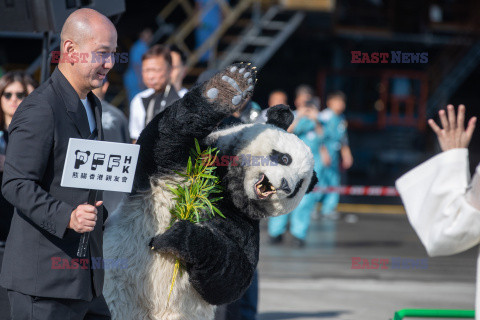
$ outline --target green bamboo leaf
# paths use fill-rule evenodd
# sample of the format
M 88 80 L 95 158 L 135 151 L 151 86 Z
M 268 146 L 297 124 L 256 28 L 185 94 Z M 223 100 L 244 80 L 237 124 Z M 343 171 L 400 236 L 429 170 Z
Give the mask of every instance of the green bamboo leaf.
M 222 199 L 224 198 L 222 197 L 218 197 L 216 198 L 210 199 L 210 202 L 213 203 L 221 200 Z
M 195 215 L 197 222 L 199 219 L 199 213 L 197 209 L 195 207 L 193 210 L 194 217 Z
M 176 174 L 184 178 L 188 178 L 189 176 L 184 173 L 179 172 L 175 171 Z
M 187 165 L 187 175 L 190 175 L 192 168 L 192 162 L 190 157 L 189 157 Z
M 220 216 L 223 218 L 226 218 L 221 212 L 219 209 L 214 206 L 213 205 L 213 210 Z
M 194 140 L 195 144 L 195 148 L 198 154 L 202 153 L 201 152 L 199 144 L 197 139 L 195 138 Z
M 201 177 L 206 178 L 212 179 L 216 178 L 216 176 L 208 174 L 202 173 L 204 174 L 200 174 Z
M 209 212 L 213 213 L 213 210 L 211 202 L 207 199 L 206 198 L 202 198 L 202 199 L 207 206 L 208 206 Z

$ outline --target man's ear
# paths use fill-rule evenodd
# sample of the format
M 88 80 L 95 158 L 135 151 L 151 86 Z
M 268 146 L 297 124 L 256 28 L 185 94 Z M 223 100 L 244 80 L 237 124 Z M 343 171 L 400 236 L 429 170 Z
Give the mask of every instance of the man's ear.
M 293 113 L 290 110 L 289 106 L 283 105 L 277 105 L 272 107 L 268 108 L 267 113 L 267 124 L 271 124 L 280 128 L 286 131 L 293 121 L 294 119 Z
M 60 46 L 60 57 L 61 55 L 60 61 L 69 62 L 67 63 L 73 64 L 73 61 L 71 61 L 70 56 L 75 50 L 75 44 L 72 40 L 68 39 L 64 41 L 63 41 Z
M 310 193 L 314 188 L 318 182 L 317 174 L 316 173 L 313 169 L 312 178 L 306 192 L 306 194 Z

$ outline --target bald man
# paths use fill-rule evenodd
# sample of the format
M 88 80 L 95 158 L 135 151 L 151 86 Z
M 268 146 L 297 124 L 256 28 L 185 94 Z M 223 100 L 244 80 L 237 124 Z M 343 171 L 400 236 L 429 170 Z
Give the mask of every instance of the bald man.
M 61 187 L 60 183 L 69 139 L 74 138 L 103 140 L 101 115 L 102 111 L 100 102 L 90 91 L 101 86 L 106 75 L 113 66 L 112 54 L 117 46 L 117 35 L 115 27 L 108 18 L 91 9 L 81 9 L 72 13 L 65 22 L 61 34 L 61 62 L 49 79 L 23 101 L 15 114 L 9 127 L 9 145 L 6 156 L 2 190 L 4 197 L 16 207 L 6 245 L 0 277 L 0 284 L 8 289 L 12 318 L 16 320 L 31 319 L 111 319 L 110 314 L 102 294 L 104 271 L 102 267 L 102 240 L 103 224 L 107 216 L 101 201 L 97 201 L 94 206 L 86 204 L 91 190 Z M 90 232 L 89 246 L 86 259 L 79 259 L 76 255 L 80 237 L 84 232 Z

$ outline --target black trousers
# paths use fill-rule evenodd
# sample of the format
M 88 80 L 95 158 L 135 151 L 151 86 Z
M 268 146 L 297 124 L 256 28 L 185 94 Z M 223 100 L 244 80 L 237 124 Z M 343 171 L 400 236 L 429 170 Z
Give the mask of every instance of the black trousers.
M 111 320 L 111 316 L 103 295 L 99 297 L 95 297 L 90 302 L 82 300 L 49 298 L 30 296 L 12 290 L 8 290 L 8 295 L 10 303 L 12 320 Z

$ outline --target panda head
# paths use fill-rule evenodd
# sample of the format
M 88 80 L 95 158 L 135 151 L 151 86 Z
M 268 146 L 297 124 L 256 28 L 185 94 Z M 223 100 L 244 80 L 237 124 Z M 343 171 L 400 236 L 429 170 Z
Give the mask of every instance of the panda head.
M 314 166 L 313 156 L 309 147 L 295 135 L 285 131 L 294 119 L 289 107 L 281 105 L 270 108 L 267 113 L 268 120 L 266 124 L 252 124 L 240 125 L 214 132 L 207 137 L 206 144 L 216 146 L 220 151 L 219 156 L 222 161 L 218 167 L 227 196 L 238 210 L 253 219 L 258 219 L 285 214 L 295 209 L 305 194 L 312 190 L 317 181 Z

